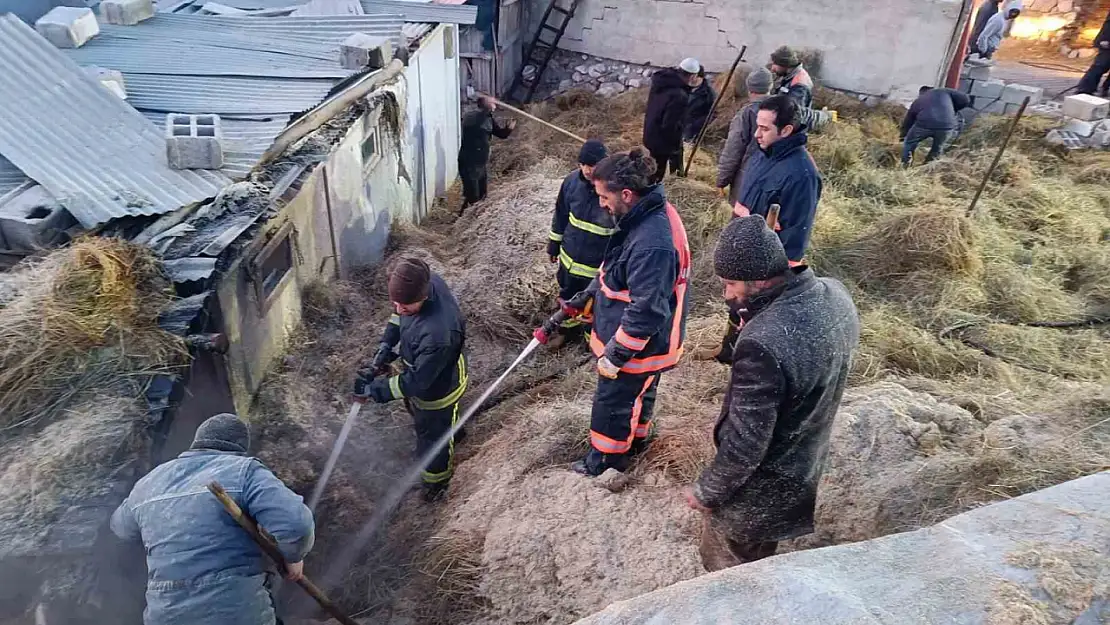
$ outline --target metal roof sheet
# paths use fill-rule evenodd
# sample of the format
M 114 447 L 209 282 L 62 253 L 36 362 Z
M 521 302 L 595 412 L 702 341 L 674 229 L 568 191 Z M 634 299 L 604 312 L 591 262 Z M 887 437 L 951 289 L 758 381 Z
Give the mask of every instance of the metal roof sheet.
M 414 23 L 406 22 L 402 30 L 402 33 L 407 40 L 411 43 L 419 40 L 436 26 L 436 24 L 428 23 Z
M 363 15 L 364 11 L 359 0 L 310 0 L 305 4 L 300 6 L 292 12 L 291 16 L 311 16 L 334 15 Z
M 231 178 L 237 180 L 244 178 L 258 162 L 264 152 L 272 145 L 275 138 L 282 132 L 289 122 L 289 115 L 282 115 L 271 119 L 255 120 L 242 120 L 221 118 L 221 128 L 224 138 L 223 145 L 224 165 L 219 171 Z M 162 127 L 165 119 L 165 113 L 150 111 L 142 111 L 143 115 L 158 127 Z
M 29 179 L 21 170 L 9 161 L 0 156 L 0 197 L 18 187 L 28 181 Z
M 213 196 L 231 180 L 220 172 L 169 169 L 165 161 L 164 133 L 125 102 L 116 97 L 18 18 L 10 14 L 0 17 L 0 153 L 53 194 L 83 226 L 90 228 L 118 217 L 161 214 Z
M 396 13 L 401 14 L 406 22 L 453 23 L 463 25 L 471 25 L 476 23 L 477 7 L 472 5 L 435 4 L 427 2 L 417 2 L 406 0 L 360 0 L 364 10 L 367 14 L 384 13 Z
M 125 73 L 124 77 L 130 105 L 144 111 L 188 113 L 214 113 L 225 117 L 258 118 L 285 116 L 303 111 L 314 106 L 324 99 L 338 81 L 334 79 L 297 79 L 247 76 L 186 76 Z
M 174 283 L 181 283 L 197 281 L 207 279 L 216 268 L 217 258 L 197 257 L 187 257 L 162 261 L 166 271 Z

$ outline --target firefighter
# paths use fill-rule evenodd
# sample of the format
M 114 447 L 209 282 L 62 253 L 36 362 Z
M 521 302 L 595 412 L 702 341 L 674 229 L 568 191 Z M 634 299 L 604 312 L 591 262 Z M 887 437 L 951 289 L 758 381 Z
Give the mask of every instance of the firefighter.
M 379 404 L 402 399 L 413 417 L 417 439 L 416 455 L 421 458 L 452 428 L 458 417 L 458 404 L 467 386 L 467 372 L 464 354 L 465 321 L 455 298 L 441 277 L 431 271 L 425 261 L 405 257 L 393 268 L 388 283 L 388 294 L 396 312 L 390 318 L 370 368 L 360 370 L 356 376 L 354 398 L 361 403 L 371 399 Z M 434 501 L 443 494 L 453 473 L 453 442 L 452 438 L 422 472 L 425 500 Z M 390 364 L 400 356 L 404 365 L 401 374 L 389 376 Z
M 559 305 L 585 290 L 596 276 L 610 238 L 616 231 L 612 218 L 601 206 L 591 178 L 594 166 L 609 154 L 605 146 L 600 140 L 588 140 L 581 147 L 578 160 L 579 166 L 564 179 L 556 201 L 547 251 L 551 262 L 559 264 L 556 276 L 559 286 Z M 549 347 L 558 348 L 569 336 L 573 336 L 587 329 L 581 319 L 569 319 L 560 326 L 560 333 L 548 342 Z
M 690 254 L 686 233 L 677 209 L 666 200 L 662 185 L 653 182 L 657 164 L 641 147 L 613 155 L 597 163 L 591 176 L 602 206 L 613 216 L 617 231 L 611 238 L 597 276 L 586 290 L 563 304 L 563 312 L 575 317 L 592 305 L 593 323 L 589 346 L 596 357 L 599 376 L 591 415 L 590 452 L 571 469 L 593 477 L 610 468 L 626 471 L 632 456 L 645 450 L 651 433 L 651 418 L 660 374 L 676 366 L 683 352 Z

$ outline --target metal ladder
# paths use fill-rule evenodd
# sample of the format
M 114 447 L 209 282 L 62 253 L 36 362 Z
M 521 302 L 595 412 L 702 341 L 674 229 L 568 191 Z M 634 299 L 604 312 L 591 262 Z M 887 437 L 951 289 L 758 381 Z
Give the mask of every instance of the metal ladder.
M 541 24 L 527 50 L 522 63 L 506 95 L 506 99 L 522 103 L 529 103 L 541 81 L 544 71 L 554 54 L 558 44 L 577 8 L 578 0 L 569 0 L 569 9 L 558 6 L 559 0 L 550 0 L 541 20 Z M 534 66 L 537 70 L 530 79 L 525 79 L 525 70 L 530 66 Z M 542 37 L 548 32 L 553 33 L 551 41 L 546 40 Z M 518 91 L 524 91 L 525 95 L 521 98 L 517 97 Z

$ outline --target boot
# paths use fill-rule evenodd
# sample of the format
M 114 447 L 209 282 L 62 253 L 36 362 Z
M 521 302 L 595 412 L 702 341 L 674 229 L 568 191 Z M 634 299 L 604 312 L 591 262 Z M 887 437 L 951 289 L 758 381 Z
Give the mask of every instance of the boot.
M 634 458 L 644 454 L 648 449 L 651 443 L 655 440 L 656 436 L 654 426 L 652 426 L 647 437 L 641 438 L 635 438 L 632 443 L 631 449 L 628 453 L 629 457 Z
M 595 477 L 600 475 L 610 468 L 623 472 L 627 470 L 629 463 L 628 454 L 605 454 L 592 447 L 584 458 L 571 464 L 571 469 L 575 472 L 590 477 Z

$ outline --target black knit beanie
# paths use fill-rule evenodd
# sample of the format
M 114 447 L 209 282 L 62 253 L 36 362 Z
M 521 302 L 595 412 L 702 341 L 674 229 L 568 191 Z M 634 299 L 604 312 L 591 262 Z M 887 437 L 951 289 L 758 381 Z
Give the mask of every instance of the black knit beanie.
M 784 45 L 775 50 L 771 55 L 771 59 L 773 63 L 779 66 L 790 69 L 798 67 L 802 62 L 800 56 L 796 50 Z
M 191 450 L 212 450 L 241 453 L 247 453 L 250 443 L 249 429 L 246 423 L 234 414 L 221 413 L 207 419 L 197 428 Z
M 737 281 L 756 281 L 765 280 L 781 275 L 789 270 L 789 262 L 779 237 L 766 224 L 764 218 L 758 215 L 750 215 L 746 217 L 733 219 L 723 230 L 720 235 L 714 257 L 715 272 L 722 279 Z
M 429 294 L 430 276 L 430 268 L 423 260 L 412 258 L 403 258 L 394 267 L 388 283 L 388 291 L 390 300 L 395 303 L 404 305 L 417 303 L 427 298 Z
M 579 153 L 578 162 L 584 165 L 593 166 L 609 155 L 605 145 L 600 140 L 592 139 L 586 141 L 582 146 Z

